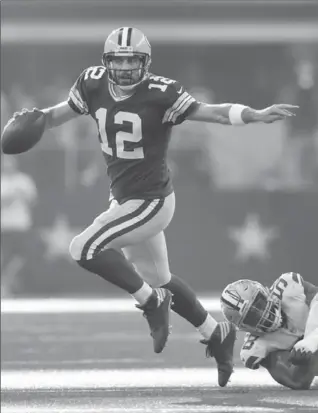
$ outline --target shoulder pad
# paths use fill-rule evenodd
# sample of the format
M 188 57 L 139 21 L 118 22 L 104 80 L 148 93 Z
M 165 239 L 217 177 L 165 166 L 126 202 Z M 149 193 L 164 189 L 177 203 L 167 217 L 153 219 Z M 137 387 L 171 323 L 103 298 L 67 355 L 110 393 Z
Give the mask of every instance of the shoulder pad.
M 174 91 L 176 87 L 175 84 L 179 84 L 180 83 L 172 79 L 161 76 L 150 74 L 147 80 L 147 87 L 151 92 L 155 92 L 159 100 L 163 102 L 166 102 L 169 97 L 171 98 L 171 94 L 174 94 Z
M 164 109 L 164 113 L 162 121 L 163 123 L 167 123 L 171 125 L 176 125 L 182 123 L 185 119 L 191 107 L 191 106 L 195 107 L 196 101 L 185 89 L 178 81 L 160 76 L 158 76 L 151 74 L 148 79 L 149 81 L 148 88 L 153 90 L 157 89 L 164 93 L 162 93 L 160 101 Z
M 99 80 L 102 79 L 106 72 L 105 67 L 101 66 L 93 66 L 84 70 L 77 79 L 71 89 L 69 93 L 69 97 L 68 102 L 71 107 L 77 112 L 81 114 L 89 114 L 89 107 L 90 97 L 93 92 L 100 86 Z
M 98 80 L 102 79 L 104 76 L 106 72 L 106 68 L 102 66 L 93 66 L 88 68 L 83 71 L 80 77 L 82 76 L 82 81 L 85 82 L 87 89 L 94 89 L 99 87 L 99 83 Z
M 304 295 L 304 281 L 301 275 L 293 272 L 288 272 L 290 273 L 285 273 L 280 276 L 273 284 L 270 289 L 271 294 L 281 300 L 285 297 L 290 297 L 291 296 L 295 297 Z
M 279 279 L 283 279 L 287 282 L 290 283 L 294 283 L 298 284 L 302 286 L 304 285 L 304 281 L 302 276 L 298 273 L 293 272 L 289 272 L 287 273 L 283 273 L 279 278 Z

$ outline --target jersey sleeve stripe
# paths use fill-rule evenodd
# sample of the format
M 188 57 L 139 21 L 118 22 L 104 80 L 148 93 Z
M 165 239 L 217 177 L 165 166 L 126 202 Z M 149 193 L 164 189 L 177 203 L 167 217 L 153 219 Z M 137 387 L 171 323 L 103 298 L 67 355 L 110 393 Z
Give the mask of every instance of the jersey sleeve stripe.
M 83 114 L 83 112 L 79 110 L 77 106 L 74 104 L 73 100 L 69 97 L 67 101 L 69 106 L 77 113 L 79 114 Z
M 174 111 L 170 113 L 168 120 L 168 122 L 171 122 L 175 115 L 184 104 L 185 103 L 190 99 L 190 96 L 187 96 L 179 105 Z
M 178 114 L 178 112 L 182 107 L 191 97 L 189 94 L 184 100 L 183 98 L 183 101 L 179 103 L 178 107 L 175 108 L 173 112 L 171 112 L 169 116 L 168 121 L 172 121 L 172 120 L 174 117 L 177 112 Z
M 188 95 L 185 91 L 186 95 L 181 101 L 178 102 L 180 103 L 176 106 L 175 107 L 170 113 L 168 119 L 168 121 L 171 121 L 174 115 L 182 106 L 182 105 L 192 96 Z
M 75 105 L 81 112 L 82 113 L 88 113 L 88 108 L 86 104 L 80 96 L 77 90 L 71 90 L 69 94 L 70 99 L 72 100 Z
M 163 120 L 162 122 L 164 123 L 168 121 L 171 114 L 172 113 L 179 107 L 180 103 L 181 103 L 189 96 L 191 96 L 186 92 L 184 92 L 174 103 L 171 107 L 167 109 L 164 115 Z
M 179 115 L 182 115 L 189 107 L 195 100 L 193 97 L 189 96 L 189 99 L 185 102 L 182 105 L 179 109 L 174 115 L 172 119 L 172 122 L 175 123 Z

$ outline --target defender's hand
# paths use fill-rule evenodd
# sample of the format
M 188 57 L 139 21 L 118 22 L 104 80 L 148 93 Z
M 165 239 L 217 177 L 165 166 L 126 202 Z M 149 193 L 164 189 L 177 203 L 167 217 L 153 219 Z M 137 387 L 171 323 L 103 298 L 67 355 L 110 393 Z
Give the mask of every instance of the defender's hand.
M 307 339 L 302 339 L 295 344 L 290 354 L 289 359 L 294 365 L 299 365 L 306 364 L 312 362 L 315 357 L 315 354 L 318 354 L 317 344 Z
M 261 110 L 254 110 L 252 114 L 252 122 L 272 123 L 276 121 L 283 120 L 288 117 L 295 116 L 295 114 L 291 110 L 296 110 L 299 106 L 287 104 L 276 104 Z

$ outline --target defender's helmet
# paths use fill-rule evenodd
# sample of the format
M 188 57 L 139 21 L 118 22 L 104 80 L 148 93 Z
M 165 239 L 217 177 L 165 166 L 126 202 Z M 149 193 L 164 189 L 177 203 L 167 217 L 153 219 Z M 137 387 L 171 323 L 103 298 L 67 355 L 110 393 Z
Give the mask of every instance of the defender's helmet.
M 281 301 L 276 298 L 271 296 L 270 291 L 258 282 L 246 279 L 242 279 L 228 285 L 223 291 L 221 295 L 221 308 L 224 315 L 227 320 L 235 324 L 240 330 L 259 335 L 277 330 L 282 325 L 281 305 Z
M 121 87 L 122 89 L 129 90 L 135 87 L 143 81 L 147 76 L 151 62 L 151 46 L 145 35 L 138 29 L 130 27 L 122 27 L 113 31 L 108 37 L 105 42 L 104 51 L 102 58 L 102 63 L 107 69 L 109 81 Z M 114 68 L 114 62 L 117 57 L 135 58 L 139 59 L 139 63 L 136 68 L 122 69 Z

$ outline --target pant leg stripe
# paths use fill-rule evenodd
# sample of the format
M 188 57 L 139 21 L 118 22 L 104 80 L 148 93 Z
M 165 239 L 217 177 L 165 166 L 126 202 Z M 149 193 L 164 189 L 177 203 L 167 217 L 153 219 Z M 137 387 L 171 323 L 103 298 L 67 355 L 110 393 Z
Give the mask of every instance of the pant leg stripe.
M 99 237 L 105 233 L 110 229 L 125 222 L 129 221 L 137 217 L 144 212 L 151 203 L 151 201 L 150 200 L 146 200 L 134 211 L 123 216 L 113 221 L 108 223 L 102 227 L 91 237 L 87 240 L 83 248 L 81 255 L 81 259 L 83 260 L 88 259 L 87 255 L 89 250 L 91 246 Z
M 94 253 L 93 256 L 97 255 L 100 252 L 105 248 L 107 244 L 115 239 L 128 233 L 140 227 L 148 222 L 160 211 L 164 204 L 165 198 L 157 199 L 151 203 L 145 212 L 144 216 L 141 218 L 142 213 L 136 218 L 130 222 L 129 221 L 119 228 L 113 227 L 112 230 L 109 230 L 106 238 L 99 244 Z

